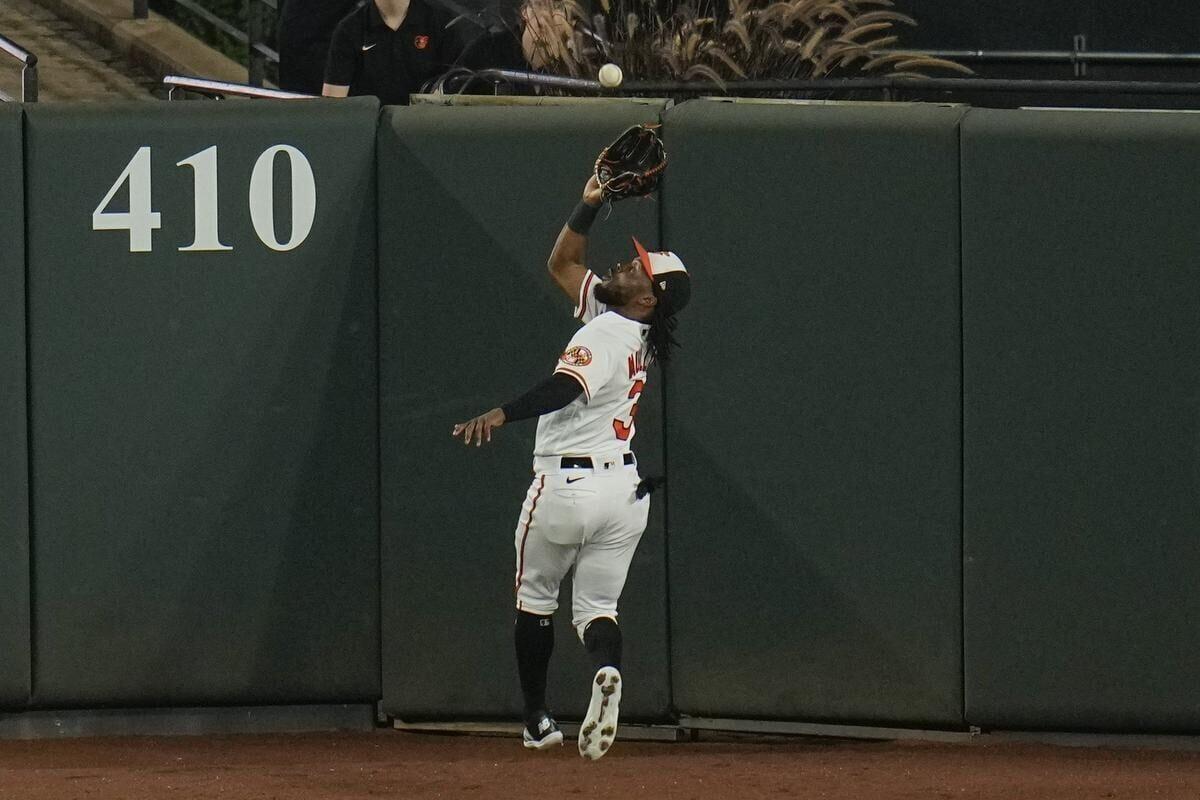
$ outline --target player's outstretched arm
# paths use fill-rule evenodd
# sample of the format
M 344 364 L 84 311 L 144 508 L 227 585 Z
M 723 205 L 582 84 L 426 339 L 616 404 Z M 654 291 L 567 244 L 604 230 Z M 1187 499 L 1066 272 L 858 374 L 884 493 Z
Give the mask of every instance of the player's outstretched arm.
M 456 424 L 452 431 L 452 436 L 456 438 L 462 436 L 464 444 L 470 445 L 474 438 L 475 446 L 479 446 L 485 441 L 490 442 L 493 429 L 502 426 L 506 421 L 503 410 L 499 408 L 494 408 L 465 422 Z
M 473 439 L 478 447 L 485 441 L 490 442 L 492 430 L 506 423 L 532 418 L 553 412 L 565 407 L 585 392 L 579 378 L 563 373 L 557 372 L 520 397 L 499 408 L 492 409 L 466 422 L 456 424 L 451 432 L 454 438 L 462 437 L 464 444 L 470 445 Z
M 560 232 L 548 262 L 548 268 L 552 278 L 573 303 L 578 301 L 580 289 L 586 275 L 586 253 L 588 232 L 602 203 L 600 186 L 594 174 L 585 186 L 581 200 Z

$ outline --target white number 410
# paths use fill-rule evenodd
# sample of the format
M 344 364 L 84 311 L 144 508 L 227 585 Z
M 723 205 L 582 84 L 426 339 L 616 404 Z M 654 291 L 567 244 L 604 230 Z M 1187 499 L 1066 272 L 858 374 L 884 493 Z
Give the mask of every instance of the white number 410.
M 293 250 L 303 243 L 311 231 L 316 211 L 316 186 L 311 166 L 303 153 L 291 145 L 275 145 L 264 151 L 257 160 L 251 174 L 249 189 L 249 208 L 252 224 L 259 239 L 272 250 L 283 252 Z M 161 229 L 161 214 L 152 208 L 151 176 L 151 146 L 139 148 L 91 215 L 93 231 L 129 231 L 129 252 L 152 252 L 152 231 Z M 212 146 L 178 162 L 177 167 L 192 167 L 194 180 L 194 242 L 177 250 L 187 252 L 228 251 L 234 248 L 221 242 L 218 232 L 217 146 Z M 273 172 L 275 156 L 281 153 L 288 157 L 291 180 L 291 235 L 287 242 L 280 242 L 276 234 L 274 216 Z M 128 212 L 106 211 L 118 191 L 127 182 L 129 187 Z

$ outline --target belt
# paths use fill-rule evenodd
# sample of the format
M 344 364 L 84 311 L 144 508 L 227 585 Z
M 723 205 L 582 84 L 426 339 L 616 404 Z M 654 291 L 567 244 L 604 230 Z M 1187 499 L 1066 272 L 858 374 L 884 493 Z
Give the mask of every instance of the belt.
M 561 457 L 560 469 L 575 469 L 580 468 L 589 469 L 593 467 L 593 460 L 589 457 Z M 634 457 L 632 453 L 623 453 L 623 464 L 627 466 L 635 463 Z

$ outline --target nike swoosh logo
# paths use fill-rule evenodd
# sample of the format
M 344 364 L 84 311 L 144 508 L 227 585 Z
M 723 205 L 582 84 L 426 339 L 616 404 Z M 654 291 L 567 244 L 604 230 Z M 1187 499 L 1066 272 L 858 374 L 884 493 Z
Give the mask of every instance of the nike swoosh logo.
M 375 47 L 377 43 L 374 43 L 374 44 L 362 46 L 362 51 L 365 52 L 370 50 Z
M 575 478 L 567 478 L 566 481 L 567 485 L 584 479 L 584 477 L 577 477 Z

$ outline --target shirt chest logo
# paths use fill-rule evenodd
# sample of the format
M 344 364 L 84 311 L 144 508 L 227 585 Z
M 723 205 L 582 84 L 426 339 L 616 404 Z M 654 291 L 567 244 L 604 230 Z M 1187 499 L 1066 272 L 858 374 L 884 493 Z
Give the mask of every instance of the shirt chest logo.
M 576 346 L 570 348 L 560 356 L 560 360 L 564 363 L 571 366 L 582 367 L 589 365 L 592 361 L 593 356 L 591 352 L 588 348 L 581 346 Z
M 414 47 L 418 50 L 423 50 L 427 49 L 431 38 L 427 35 L 416 35 L 414 39 Z

